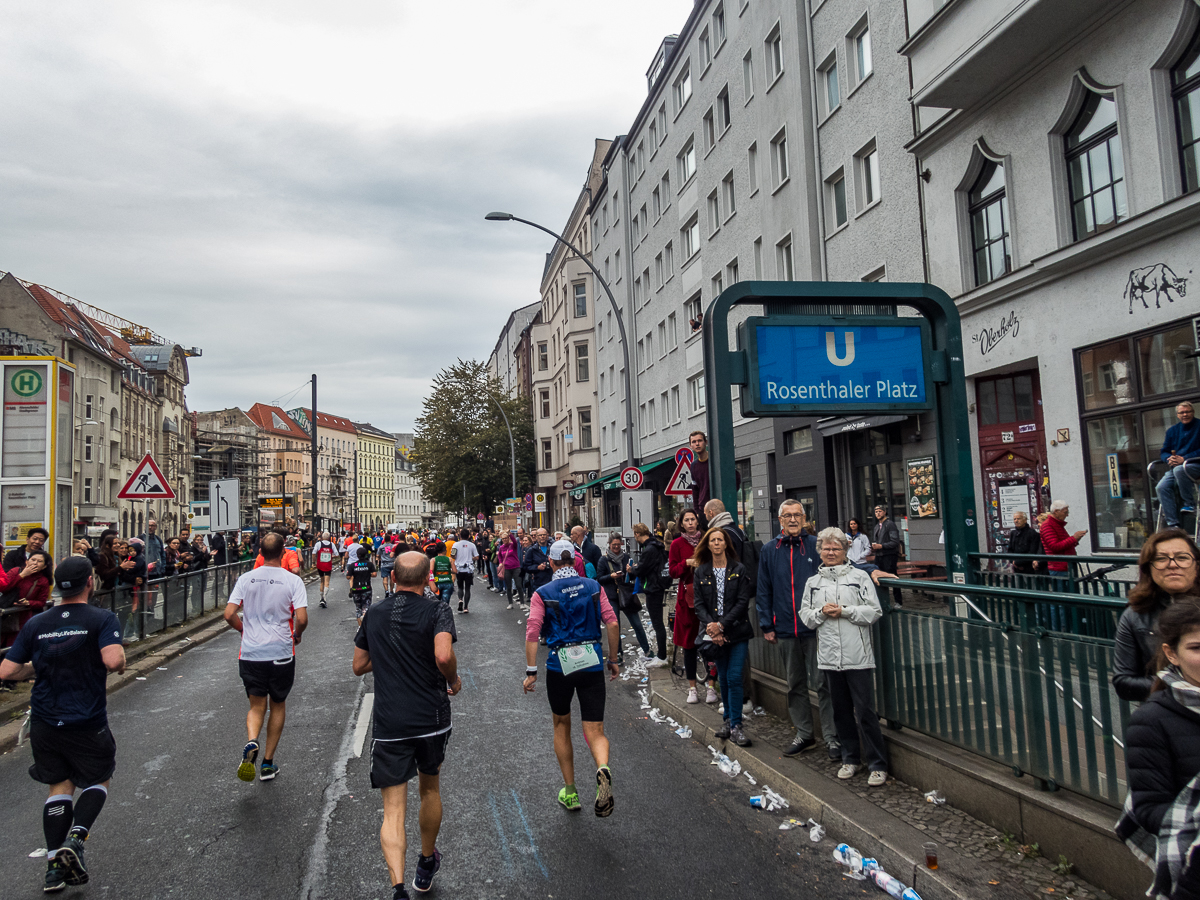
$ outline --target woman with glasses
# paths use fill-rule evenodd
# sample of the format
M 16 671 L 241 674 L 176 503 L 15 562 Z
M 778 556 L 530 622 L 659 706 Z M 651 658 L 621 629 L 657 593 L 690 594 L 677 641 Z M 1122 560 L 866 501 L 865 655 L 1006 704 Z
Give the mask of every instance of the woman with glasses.
M 1154 675 L 1151 668 L 1161 646 L 1161 638 L 1156 634 L 1159 615 L 1177 597 L 1194 593 L 1198 569 L 1197 562 L 1200 552 L 1192 538 L 1180 528 L 1169 528 L 1152 534 L 1143 545 L 1139 559 L 1139 581 L 1129 594 L 1129 605 L 1122 614 L 1117 627 L 1112 683 L 1119 698 L 1129 701 L 1143 701 L 1149 698 L 1154 681 Z

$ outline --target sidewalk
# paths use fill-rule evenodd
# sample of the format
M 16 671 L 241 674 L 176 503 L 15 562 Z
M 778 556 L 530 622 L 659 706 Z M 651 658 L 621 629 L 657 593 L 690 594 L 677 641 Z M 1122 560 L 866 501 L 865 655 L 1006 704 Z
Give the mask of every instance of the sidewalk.
M 1055 872 L 1059 860 L 1042 858 L 1031 848 L 1022 848 L 999 831 L 953 807 L 953 796 L 942 807 L 928 802 L 920 791 L 891 777 L 885 787 L 868 789 L 864 772 L 847 782 L 835 779 L 840 763 L 829 759 L 823 746 L 794 758 L 783 757 L 781 750 L 792 741 L 794 730 L 790 723 L 769 715 L 747 714 L 742 727 L 755 744 L 748 749 L 714 739 L 713 732 L 723 724 L 716 705 L 686 704 L 687 682 L 674 676 L 666 668 L 650 671 L 651 705 L 690 727 L 700 748 L 712 745 L 790 800 L 790 814 L 802 820 L 811 816 L 866 855 L 878 858 L 891 873 L 913 885 L 925 900 L 941 897 L 1034 898 L 1062 897 L 1074 900 L 1112 900 L 1110 895 L 1070 874 Z M 939 870 L 925 869 L 922 843 L 933 840 L 939 845 Z M 754 790 L 747 781 L 738 784 L 750 795 Z

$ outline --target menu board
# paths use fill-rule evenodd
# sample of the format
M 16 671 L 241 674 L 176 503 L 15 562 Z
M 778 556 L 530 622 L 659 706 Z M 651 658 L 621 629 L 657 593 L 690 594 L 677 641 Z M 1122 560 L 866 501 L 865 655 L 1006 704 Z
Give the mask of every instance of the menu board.
M 940 517 L 938 498 L 935 457 L 929 456 L 904 461 L 907 481 L 909 515 L 915 518 Z

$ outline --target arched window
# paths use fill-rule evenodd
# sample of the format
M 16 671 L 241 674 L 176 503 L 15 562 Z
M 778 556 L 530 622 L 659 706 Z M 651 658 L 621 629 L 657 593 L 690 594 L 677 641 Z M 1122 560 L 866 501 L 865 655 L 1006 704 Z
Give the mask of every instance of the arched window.
M 1075 240 L 1079 240 L 1113 227 L 1128 216 L 1124 178 L 1122 149 L 1118 132 L 1116 104 L 1112 96 L 1089 92 L 1077 117 L 1065 137 L 1066 159 L 1068 170 L 1072 220 Z
M 1200 30 L 1198 30 L 1180 61 L 1171 69 L 1172 96 L 1175 107 L 1183 189 L 1185 193 L 1193 191 L 1200 187 L 1200 167 L 1198 143 L 1200 139 Z
M 985 284 L 1008 273 L 1012 268 L 1012 256 L 1010 230 L 1004 168 L 1000 162 L 990 161 L 984 165 L 980 174 L 968 194 L 968 212 L 970 219 L 973 259 L 976 287 Z

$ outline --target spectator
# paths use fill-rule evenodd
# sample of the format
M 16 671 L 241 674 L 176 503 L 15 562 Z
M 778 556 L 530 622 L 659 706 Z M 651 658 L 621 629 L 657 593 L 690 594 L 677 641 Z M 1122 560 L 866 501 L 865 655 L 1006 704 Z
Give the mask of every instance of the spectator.
M 1133 702 L 1144 701 L 1149 698 L 1154 681 L 1151 669 L 1160 649 L 1161 639 L 1157 632 L 1157 623 L 1160 615 L 1175 598 L 1195 594 L 1200 551 L 1190 536 L 1180 529 L 1168 529 L 1153 534 L 1143 545 L 1139 559 L 1139 581 L 1129 594 L 1129 605 L 1121 615 L 1116 632 L 1112 683 L 1119 698 Z
M 874 512 L 877 523 L 873 532 L 871 547 L 874 552 L 874 564 L 884 573 L 897 574 L 901 540 L 898 527 L 888 516 L 886 508 L 881 505 L 875 505 Z M 892 588 L 893 601 L 896 606 L 902 606 L 902 596 L 900 588 Z
M 1168 471 L 1158 483 L 1156 489 L 1166 527 L 1177 527 L 1182 513 L 1194 512 L 1195 506 L 1195 490 L 1191 475 L 1200 475 L 1190 464 L 1200 455 L 1200 422 L 1195 419 L 1193 406 L 1189 401 L 1182 401 L 1175 409 L 1178 422 L 1167 430 L 1161 450 L 1161 459 L 1168 465 Z
M 700 702 L 697 690 L 697 672 L 698 654 L 696 643 L 700 624 L 695 611 L 695 601 L 693 587 L 693 567 L 689 564 L 702 537 L 699 527 L 699 518 L 694 509 L 686 508 L 680 514 L 675 524 L 680 534 L 670 544 L 668 556 L 669 574 L 678 581 L 673 632 L 673 642 L 676 647 L 683 649 L 685 674 L 689 683 L 688 703 L 694 704 Z M 718 698 L 713 688 L 709 684 L 706 697 L 706 703 L 716 703 Z M 703 670 L 707 676 L 707 667 Z
M 49 537 L 49 533 L 45 528 L 35 527 L 27 533 L 25 545 L 9 551 L 5 554 L 2 565 L 4 572 L 14 568 L 23 569 L 28 559 L 29 555 L 42 550 Z
M 861 528 L 861 524 L 857 518 L 850 518 L 847 524 L 850 545 L 848 551 L 848 560 L 855 564 L 866 562 L 872 552 L 869 539 Z
M 162 562 L 160 570 L 155 573 L 159 577 L 172 577 L 177 573 L 180 560 L 180 547 L 181 543 L 180 538 L 176 537 L 170 539 L 163 551 Z
M 1013 521 L 1014 527 L 1008 537 L 1008 551 L 1015 554 L 1042 555 L 1042 543 L 1038 532 L 1029 524 L 1027 515 L 1022 511 L 1018 511 L 1013 514 Z M 1034 574 L 1041 562 L 1032 560 L 1013 560 L 1013 573 L 1029 575 Z
M 666 632 L 664 618 L 664 593 L 670 582 L 669 573 L 664 579 L 663 572 L 667 565 L 667 553 L 661 541 L 652 534 L 648 526 L 640 522 L 632 526 L 635 539 L 642 547 L 637 565 L 627 564 L 627 573 L 640 580 L 652 626 L 655 633 L 657 645 L 657 657 L 646 664 L 648 668 L 666 667 Z
M 147 522 L 147 532 L 139 536 L 143 544 L 147 568 L 148 578 L 153 579 L 163 577 L 164 555 L 164 546 L 162 538 L 157 534 L 157 521 L 151 518 Z
M 111 590 L 117 583 L 117 561 L 114 550 L 114 546 L 117 535 L 116 531 L 106 529 L 100 536 L 98 549 L 90 549 L 86 554 L 93 566 L 97 590 Z
M 507 597 L 507 609 L 511 609 L 513 604 L 513 591 L 515 583 L 517 594 L 517 603 L 519 608 L 522 603 L 522 599 L 520 579 L 520 570 L 522 549 L 515 530 L 510 530 L 502 538 L 497 549 L 498 570 L 503 569 L 503 584 Z
M 1055 500 L 1051 504 L 1048 516 L 1041 527 L 1041 541 L 1045 554 L 1052 556 L 1076 556 L 1075 549 L 1079 541 L 1088 531 L 1081 530 L 1069 535 L 1064 525 L 1069 514 L 1069 506 L 1064 500 Z M 1047 561 L 1048 575 L 1059 577 L 1066 577 L 1068 570 L 1068 562 Z
M 225 565 L 227 561 L 227 556 L 226 551 L 227 547 L 224 535 L 219 532 L 211 534 L 209 542 L 212 554 L 212 565 L 217 566 Z
M 530 546 L 524 555 L 522 570 L 529 578 L 531 590 L 525 596 L 531 596 L 533 591 L 550 581 L 553 573 L 550 568 L 548 554 L 549 536 L 545 528 L 535 529 L 534 535 L 537 543 Z
M 13 567 L 0 573 L 0 608 L 20 610 L 18 614 L 11 614 L 0 618 L 0 646 L 7 647 L 11 645 L 24 624 L 34 615 L 44 610 L 49 599 L 53 566 L 50 556 L 43 550 L 27 551 L 25 563 L 20 567 Z
M 818 643 L 818 667 L 824 674 L 828 684 L 843 764 L 837 774 L 839 779 L 849 780 L 861 769 L 864 756 L 869 770 L 868 786 L 883 786 L 887 779 L 887 754 L 873 700 L 874 658 L 870 626 L 883 615 L 875 587 L 867 573 L 847 561 L 848 538 L 839 528 L 831 527 L 820 532 L 817 538 L 822 565 L 806 583 L 799 615 L 805 626 L 816 631 Z
M 597 579 L 614 609 L 624 614 L 634 632 L 646 662 L 652 659 L 646 634 L 640 617 L 641 605 L 633 591 L 627 571 L 629 556 L 623 550 L 622 536 L 614 532 L 610 537 L 607 552 L 602 556 L 597 569 Z M 623 642 L 619 645 L 618 662 L 624 666 L 623 647 Z

